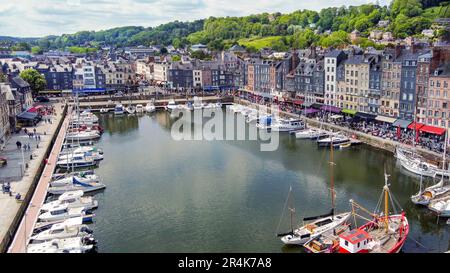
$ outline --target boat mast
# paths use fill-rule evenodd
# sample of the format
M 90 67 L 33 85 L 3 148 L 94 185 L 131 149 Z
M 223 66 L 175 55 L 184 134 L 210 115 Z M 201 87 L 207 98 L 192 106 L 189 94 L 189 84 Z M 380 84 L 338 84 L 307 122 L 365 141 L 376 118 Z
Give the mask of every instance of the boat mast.
M 331 198 L 332 212 L 334 216 L 335 203 L 334 184 L 334 172 L 333 174 L 334 166 L 333 157 L 334 153 L 333 144 L 333 136 L 331 136 L 330 156 L 330 168 L 330 186 Z
M 447 123 L 445 135 L 444 147 L 443 158 L 442 174 L 442 178 L 443 178 L 445 173 L 446 167 L 446 154 L 447 150 L 448 136 L 448 123 Z
M 385 173 L 385 184 L 384 188 L 385 202 L 385 212 L 384 210 L 385 216 L 386 228 L 385 230 L 387 235 L 388 231 L 389 223 L 388 221 L 389 217 L 388 215 L 389 205 L 388 201 L 389 197 L 388 179 L 388 177 L 390 176 Z
M 289 197 L 289 203 L 290 219 L 291 231 L 293 235 L 294 227 L 294 221 L 293 216 L 294 218 L 295 208 L 293 207 L 292 194 L 292 186 L 290 186 L 289 194 L 288 199 Z

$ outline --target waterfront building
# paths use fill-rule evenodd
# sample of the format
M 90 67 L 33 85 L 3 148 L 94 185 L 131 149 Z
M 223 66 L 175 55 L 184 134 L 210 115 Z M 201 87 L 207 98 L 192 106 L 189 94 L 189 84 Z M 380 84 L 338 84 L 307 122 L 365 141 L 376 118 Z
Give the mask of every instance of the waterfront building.
M 60 64 L 52 65 L 53 64 L 48 65 L 42 63 L 37 66 L 36 70 L 44 75 L 47 84 L 46 89 L 49 90 L 71 90 L 73 87 L 73 69 L 71 65 Z
M 324 61 L 325 85 L 325 104 L 327 105 L 338 106 L 337 91 L 337 66 L 347 57 L 343 50 L 333 50 L 325 54 Z
M 447 63 L 430 72 L 429 81 L 427 103 L 428 105 L 425 118 L 426 124 L 445 128 L 446 126 L 450 126 L 450 64 Z
M 403 50 L 400 58 L 402 63 L 400 85 L 400 98 L 399 117 L 405 119 L 409 120 L 413 120 L 416 109 L 416 75 L 418 59 L 420 53 L 416 51 L 414 44 L 410 50 Z
M 389 48 L 384 51 L 381 63 L 382 67 L 381 101 L 380 110 L 382 115 L 393 117 L 398 117 L 399 115 L 400 82 L 401 76 L 401 71 L 402 65 L 398 58 L 400 54 L 402 49 L 400 46 L 397 46 L 393 49 Z
M 0 147 L 4 147 L 3 146 L 6 142 L 7 138 L 10 134 L 11 130 L 10 126 L 9 117 L 8 102 L 7 98 L 12 95 L 11 89 L 10 89 L 9 85 L 3 84 L 5 83 L 0 83 Z
M 33 102 L 31 87 L 30 87 L 29 83 L 24 80 L 18 76 L 11 79 L 11 85 L 15 99 L 20 103 L 21 111 L 24 111 L 28 109 L 32 106 Z
M 417 108 L 416 112 L 417 122 L 426 123 L 427 109 L 427 105 L 428 89 L 429 81 L 430 67 L 432 56 L 432 52 L 428 52 L 418 56 L 418 62 L 416 74 L 416 84 L 417 104 Z
M 162 61 L 158 61 L 154 63 L 154 74 L 153 78 L 156 83 L 159 84 L 163 84 L 167 83 L 168 79 L 168 71 L 170 67 L 170 63 L 164 60 Z
M 369 81 L 368 88 L 369 86 L 368 99 L 368 107 L 367 112 L 372 114 L 376 114 L 376 115 L 380 113 L 381 86 L 382 71 L 381 62 L 381 55 L 377 53 L 375 54 L 369 54 L 366 58 L 366 60 L 369 64 Z
M 169 87 L 170 85 L 173 89 L 182 90 L 191 90 L 193 87 L 193 64 L 189 63 L 184 64 L 180 62 L 176 62 L 172 63 L 168 71 L 168 79 Z
M 369 64 L 364 62 L 364 55 L 350 55 L 346 61 L 344 66 L 345 74 L 345 83 L 344 108 L 355 111 L 366 111 L 368 104 L 367 98 L 368 94 L 368 84 Z

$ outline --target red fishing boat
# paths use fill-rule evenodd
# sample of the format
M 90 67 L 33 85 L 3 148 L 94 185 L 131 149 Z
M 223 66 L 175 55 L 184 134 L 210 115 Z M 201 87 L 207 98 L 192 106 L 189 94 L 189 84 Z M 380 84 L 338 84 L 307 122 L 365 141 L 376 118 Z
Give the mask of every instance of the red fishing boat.
M 396 199 L 391 197 L 388 183 L 387 182 L 389 176 L 385 174 L 385 185 L 383 188 L 383 195 L 381 196 L 379 204 L 382 204 L 384 198 L 384 212 L 377 214 L 370 212 L 351 200 L 353 215 L 361 217 L 367 221 L 367 223 L 355 229 L 343 233 L 339 235 L 339 253 L 398 253 L 402 248 L 406 240 L 409 233 L 409 224 L 404 212 L 397 214 L 389 214 L 389 202 L 391 199 L 394 209 L 395 205 L 392 201 Z M 360 209 L 372 216 L 372 221 L 360 215 L 356 214 L 356 209 Z M 379 206 L 378 208 L 374 211 L 379 211 Z

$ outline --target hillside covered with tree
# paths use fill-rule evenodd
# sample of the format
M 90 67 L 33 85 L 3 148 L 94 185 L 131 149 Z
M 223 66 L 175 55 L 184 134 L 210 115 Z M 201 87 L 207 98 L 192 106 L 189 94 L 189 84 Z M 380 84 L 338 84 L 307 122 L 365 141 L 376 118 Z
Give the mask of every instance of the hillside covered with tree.
M 376 45 L 366 38 L 371 30 L 380 29 L 377 22 L 388 20 L 390 24 L 381 30 L 392 32 L 396 38 L 403 38 L 411 35 L 420 36 L 422 31 L 431 27 L 436 18 L 450 18 L 449 2 L 436 0 L 393 0 L 389 6 L 381 6 L 377 4 L 367 4 L 358 6 L 338 7 L 325 8 L 318 12 L 309 10 L 300 10 L 287 14 L 275 13 L 271 14 L 265 13 L 240 17 L 211 17 L 207 19 L 190 22 L 182 22 L 176 21 L 149 28 L 134 26 L 121 27 L 102 31 L 81 31 L 74 34 L 66 34 L 59 36 L 51 36 L 29 41 L 18 41 L 19 47 L 24 49 L 31 48 L 35 53 L 51 49 L 66 49 L 76 52 L 86 52 L 104 45 L 117 47 L 143 45 L 167 45 L 171 44 L 177 47 L 200 43 L 208 45 L 212 49 L 221 50 L 237 43 L 247 47 L 250 51 L 259 49 L 263 47 L 271 47 L 277 50 L 285 50 L 291 47 L 298 48 L 304 48 L 313 44 L 327 47 L 350 43 L 347 34 L 357 29 L 363 36 L 358 42 L 362 47 Z M 437 32 L 438 36 L 444 35 L 443 31 Z

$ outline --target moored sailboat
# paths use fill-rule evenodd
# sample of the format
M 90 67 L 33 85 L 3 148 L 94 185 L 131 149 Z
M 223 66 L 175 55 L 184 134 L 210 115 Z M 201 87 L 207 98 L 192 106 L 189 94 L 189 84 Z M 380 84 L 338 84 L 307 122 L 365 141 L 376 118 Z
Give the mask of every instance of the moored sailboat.
M 338 214 L 335 214 L 335 203 L 334 180 L 334 176 L 333 171 L 334 167 L 333 156 L 333 148 L 331 148 L 330 155 L 330 184 L 331 206 L 331 211 L 327 214 L 303 218 L 303 225 L 295 229 L 293 227 L 293 222 L 291 219 L 291 231 L 286 233 L 278 234 L 284 244 L 291 245 L 303 245 L 308 243 L 322 235 L 328 235 L 333 234 L 334 230 L 347 222 L 350 218 L 352 212 L 346 212 Z M 290 207 L 291 215 L 295 212 Z
M 354 217 L 358 216 L 367 222 L 363 225 L 352 230 L 342 233 L 339 237 L 339 253 L 398 253 L 404 245 L 409 233 L 409 224 L 404 211 L 394 214 L 390 214 L 389 201 L 395 200 L 391 195 L 388 183 L 388 175 L 385 173 L 385 184 L 383 188 L 383 193 L 379 201 L 374 213 L 370 212 L 352 200 L 350 200 Z M 372 217 L 371 219 L 356 214 L 356 209 L 361 209 Z M 385 203 L 383 213 L 381 210 L 381 203 Z

